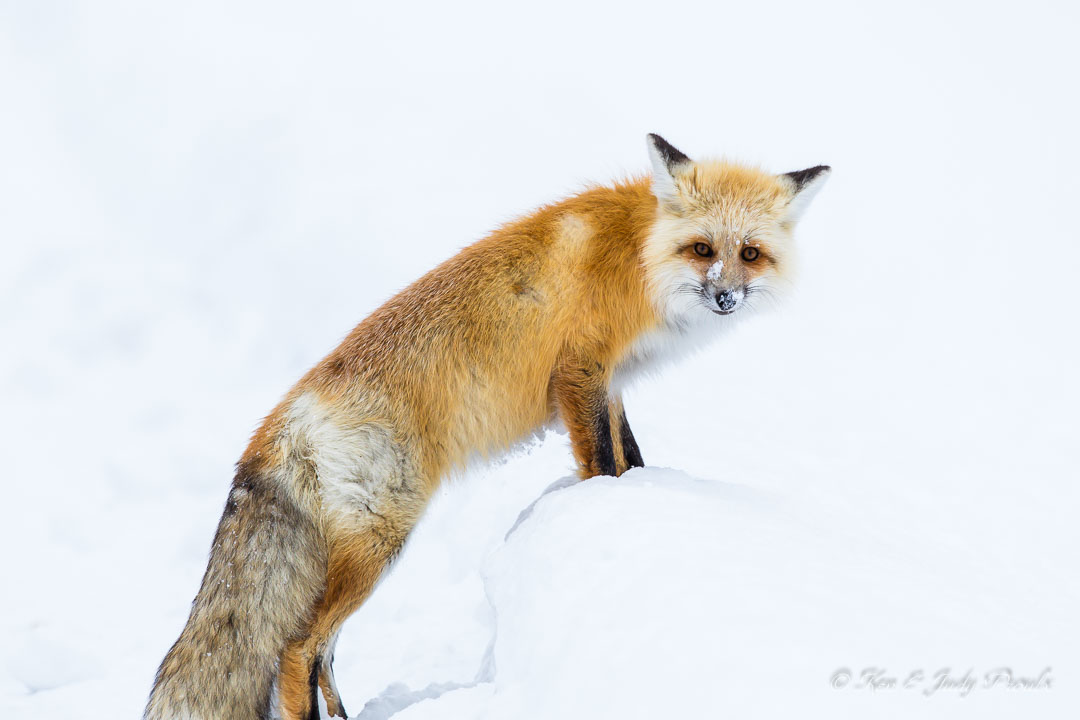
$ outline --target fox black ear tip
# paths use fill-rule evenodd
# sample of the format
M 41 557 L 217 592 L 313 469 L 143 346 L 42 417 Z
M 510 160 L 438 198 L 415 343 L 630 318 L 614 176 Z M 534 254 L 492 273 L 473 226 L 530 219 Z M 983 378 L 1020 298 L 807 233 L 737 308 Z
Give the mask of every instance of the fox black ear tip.
M 690 159 L 683 153 L 672 145 L 661 136 L 655 133 L 649 133 L 647 136 L 648 143 L 652 151 L 661 157 L 669 172 L 677 165 L 690 162 Z
M 796 192 L 800 191 L 807 185 L 816 179 L 823 178 L 831 173 L 831 166 L 825 165 L 820 165 L 798 171 L 790 172 L 785 174 L 794 184 Z

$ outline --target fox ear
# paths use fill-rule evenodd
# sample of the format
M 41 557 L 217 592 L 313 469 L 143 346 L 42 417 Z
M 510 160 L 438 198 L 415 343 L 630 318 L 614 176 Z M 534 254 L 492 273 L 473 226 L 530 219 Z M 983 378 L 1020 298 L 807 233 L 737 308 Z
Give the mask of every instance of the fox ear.
M 647 145 L 653 170 L 652 189 L 655 196 L 663 203 L 674 204 L 677 198 L 677 190 L 675 184 L 675 174 L 683 167 L 692 163 L 689 158 L 657 134 L 648 134 L 647 139 Z
M 830 174 L 832 169 L 828 166 L 821 165 L 802 170 L 786 173 L 780 177 L 786 178 L 792 190 L 792 197 L 787 206 L 786 218 L 787 222 L 795 222 L 802 216 L 814 196 L 818 193 Z

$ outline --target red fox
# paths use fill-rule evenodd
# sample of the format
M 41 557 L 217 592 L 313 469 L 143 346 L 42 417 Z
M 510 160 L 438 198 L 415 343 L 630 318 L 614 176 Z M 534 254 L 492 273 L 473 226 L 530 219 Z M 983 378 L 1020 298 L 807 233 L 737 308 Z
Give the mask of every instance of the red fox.
M 506 225 L 440 265 L 378 308 L 297 383 L 261 425 L 240 461 L 213 543 L 207 569 L 185 628 L 160 665 L 145 713 L 147 719 L 251 720 L 269 717 L 275 688 L 283 720 L 318 719 L 320 688 L 331 716 L 347 717 L 331 671 L 336 639 L 343 622 L 364 602 L 409 535 L 441 479 L 471 457 L 495 454 L 558 418 L 567 427 L 580 478 L 618 474 L 644 464 L 618 392 L 633 375 L 700 346 L 732 324 L 755 294 L 767 292 L 790 271 L 793 227 L 831 170 L 825 166 L 779 175 L 723 161 L 694 162 L 657 135 L 648 135 L 652 175 L 587 190 Z

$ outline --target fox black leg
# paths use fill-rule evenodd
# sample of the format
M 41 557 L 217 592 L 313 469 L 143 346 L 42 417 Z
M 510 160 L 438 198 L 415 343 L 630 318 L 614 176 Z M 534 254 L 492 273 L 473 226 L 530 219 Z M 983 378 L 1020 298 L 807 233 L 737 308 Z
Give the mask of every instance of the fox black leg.
M 632 467 L 643 467 L 643 462 L 639 448 L 628 423 L 621 398 L 617 395 L 612 397 L 609 405 L 610 427 L 610 432 L 613 444 L 617 472 L 618 476 Z
M 318 685 L 319 671 L 322 661 L 322 657 L 316 657 L 312 663 L 310 673 L 309 683 L 310 699 L 310 706 L 307 720 L 320 720 L 320 713 L 318 701 Z
M 620 438 L 624 459 L 627 467 L 645 467 L 640 450 L 626 417 L 625 410 L 620 411 L 617 422 L 617 431 Z
M 601 399 L 596 404 L 593 427 L 594 437 L 594 461 L 597 474 L 614 476 L 618 474 L 613 443 L 611 420 L 608 403 L 606 397 Z

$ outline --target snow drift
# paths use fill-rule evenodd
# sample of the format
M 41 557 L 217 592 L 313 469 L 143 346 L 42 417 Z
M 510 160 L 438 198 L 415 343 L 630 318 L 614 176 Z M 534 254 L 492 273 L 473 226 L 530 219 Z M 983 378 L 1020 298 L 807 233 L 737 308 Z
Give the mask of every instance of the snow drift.
M 982 596 L 972 576 L 993 573 L 976 550 L 947 553 L 886 506 L 861 517 L 844 517 L 828 510 L 828 498 L 799 501 L 734 484 L 695 478 L 673 469 L 633 469 L 619 478 L 565 479 L 554 484 L 524 511 L 483 565 L 490 643 L 473 682 L 430 686 L 410 696 L 398 685 L 387 692 L 398 718 L 590 718 L 851 716 L 1008 717 L 1022 707 L 1037 714 L 1060 706 L 1049 686 L 1017 688 L 1022 679 L 1053 678 L 1046 645 L 1033 652 L 1008 610 Z M 1003 645 L 1016 665 L 968 666 L 973 657 L 991 657 Z M 926 604 L 914 600 L 912 587 L 937 587 L 940 597 Z M 388 717 L 386 698 L 372 701 L 360 717 Z M 1011 692 L 1001 673 L 1013 674 Z

